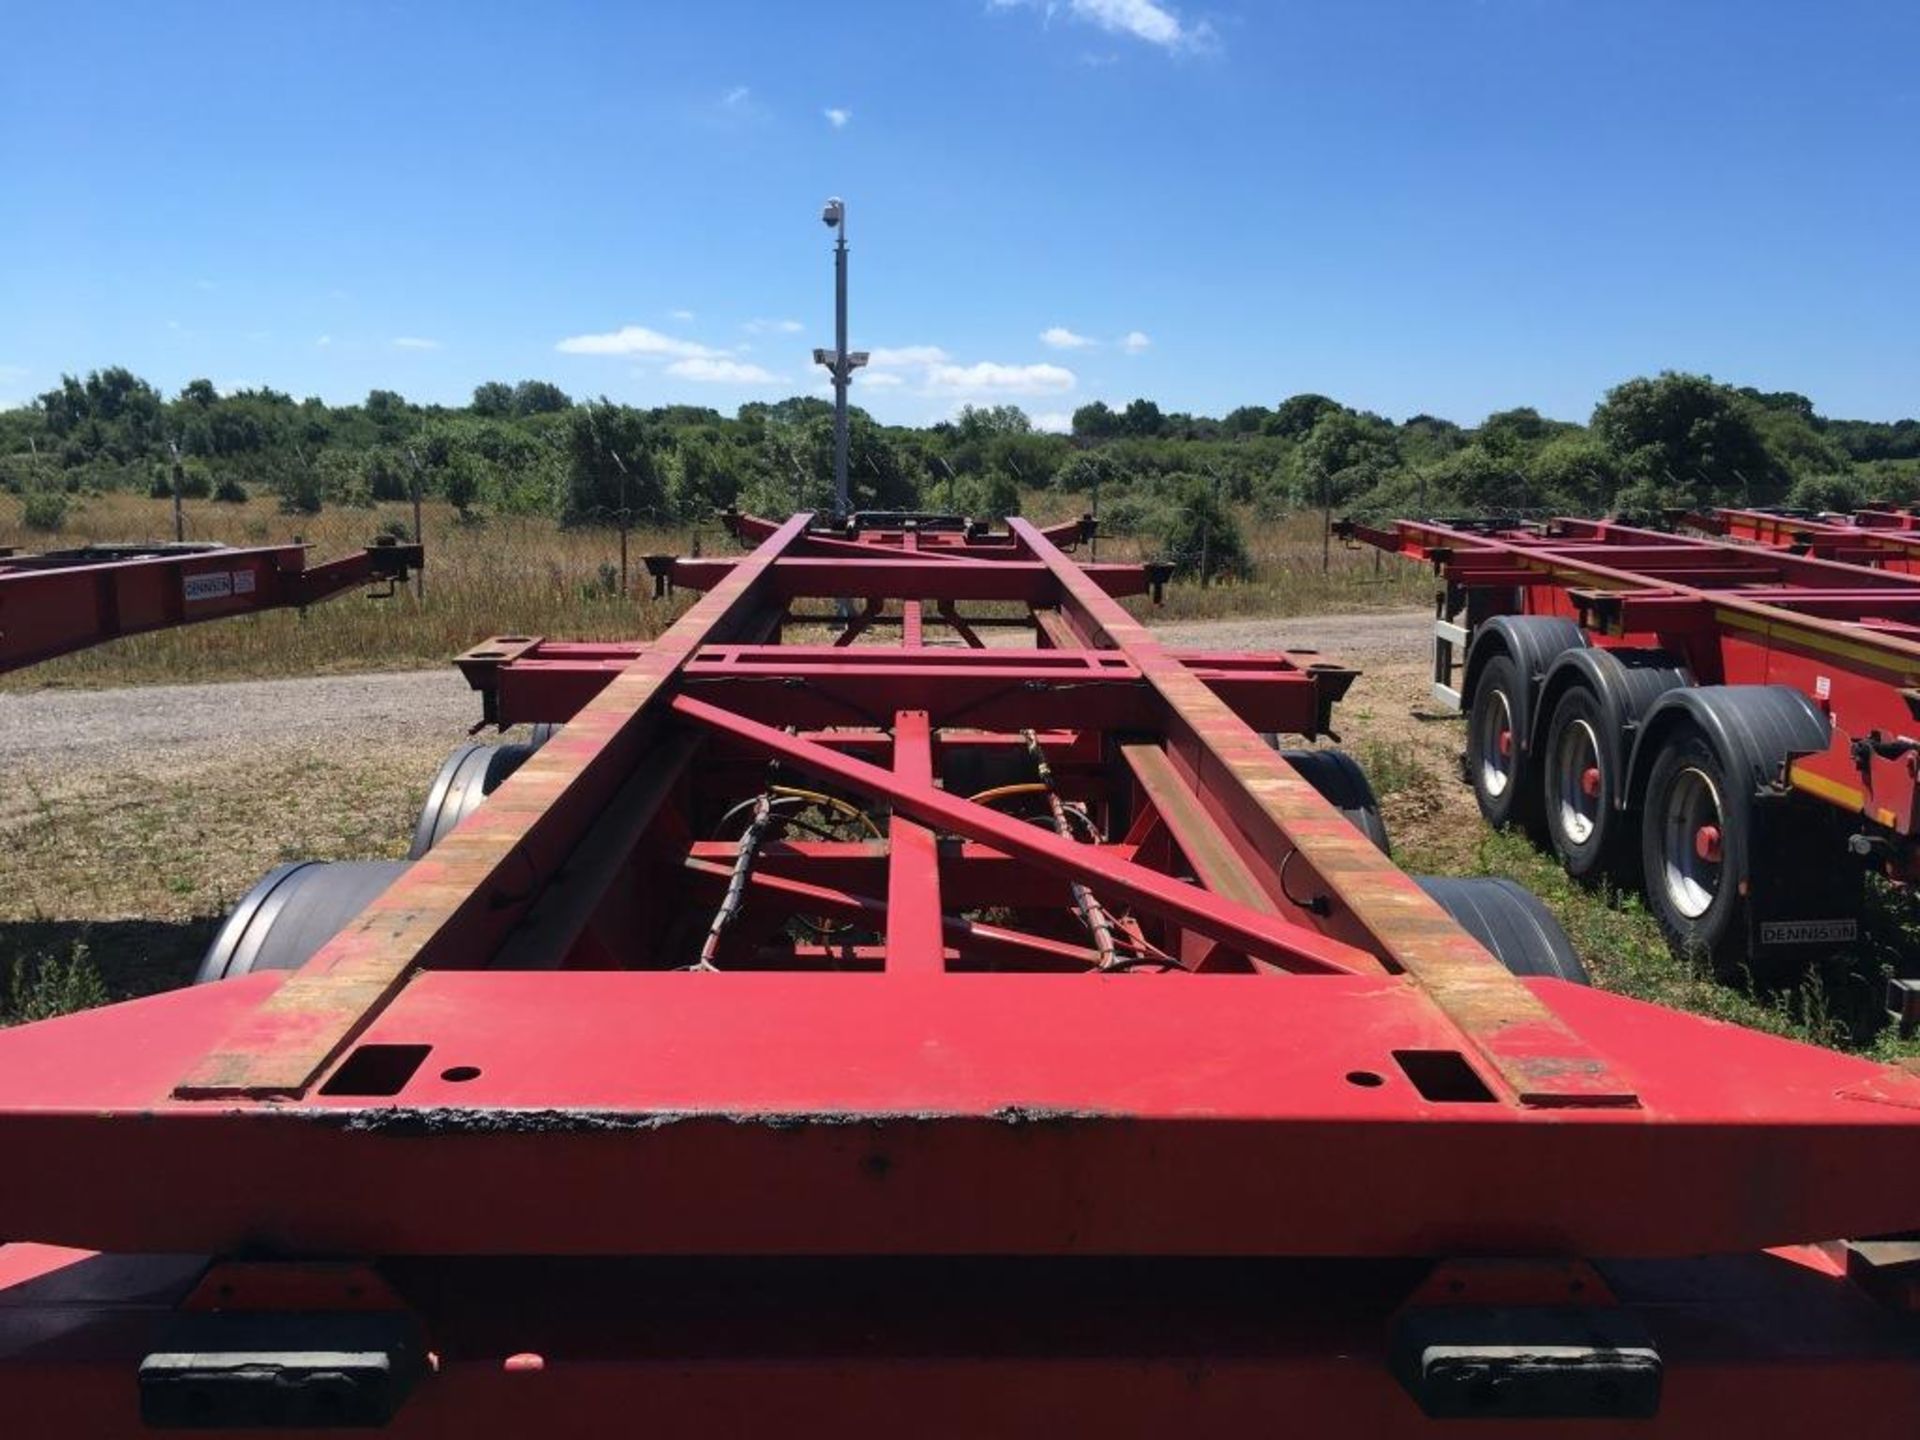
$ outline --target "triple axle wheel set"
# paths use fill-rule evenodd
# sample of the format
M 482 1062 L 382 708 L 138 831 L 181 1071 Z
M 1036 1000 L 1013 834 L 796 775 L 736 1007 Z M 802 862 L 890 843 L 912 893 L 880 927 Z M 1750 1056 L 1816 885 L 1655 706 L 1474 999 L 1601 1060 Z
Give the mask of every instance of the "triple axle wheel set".
M 1792 756 L 1826 748 L 1829 725 L 1811 700 L 1790 688 L 1771 686 L 1697 686 L 1681 658 L 1659 649 L 1594 647 L 1576 623 L 1555 617 L 1497 617 L 1482 626 L 1468 662 L 1465 772 L 1483 817 L 1497 829 L 1517 828 L 1554 853 L 1569 876 L 1585 884 L 1636 887 L 1674 950 L 1703 958 L 1721 979 L 1779 980 L 1797 971 L 1811 948 L 1853 941 L 1857 935 L 1864 875 L 1829 807 L 1794 794 L 1778 782 Z

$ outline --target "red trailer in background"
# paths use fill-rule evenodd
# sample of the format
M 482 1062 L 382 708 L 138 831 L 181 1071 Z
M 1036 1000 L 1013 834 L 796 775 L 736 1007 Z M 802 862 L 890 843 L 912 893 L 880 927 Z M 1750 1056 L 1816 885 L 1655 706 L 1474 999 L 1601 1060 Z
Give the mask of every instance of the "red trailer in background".
M 1435 643 L 1435 696 L 1469 713 L 1466 769 L 1483 813 L 1494 825 L 1524 824 L 1545 834 L 1573 876 L 1636 878 L 1675 947 L 1707 953 L 1719 970 L 1777 974 L 1857 935 L 1862 871 L 1869 866 L 1902 883 L 1920 878 L 1916 792 L 1920 785 L 1920 551 L 1894 527 L 1816 522 L 1725 510 L 1696 520 L 1750 544 L 1598 521 L 1341 523 L 1343 535 L 1431 564 L 1442 579 Z M 1896 1009 L 1907 1010 L 1907 987 L 1896 984 Z
M 1913 574 L 1920 573 L 1920 517 L 1897 511 L 1862 511 L 1850 516 L 1716 507 L 1710 511 L 1687 513 L 1682 522 L 1708 533 L 1831 559 Z
M 506 635 L 461 657 L 491 719 L 559 724 L 501 780 L 457 757 L 429 800 L 410 864 L 286 867 L 245 900 L 209 954 L 204 985 L 0 1033 L 0 1418 L 17 1435 L 110 1437 L 168 1429 L 383 1427 L 394 1436 L 1300 1434 L 1548 1433 L 1908 1436 L 1920 1426 L 1912 1248 L 1872 1239 L 1919 1225 L 1920 1077 L 1596 991 L 1539 903 L 1505 882 L 1418 880 L 1394 867 L 1359 770 L 1330 750 L 1275 751 L 1262 729 L 1318 736 L 1352 673 L 1306 651 L 1224 655 L 1169 650 L 1120 602 L 1155 585 L 1144 567 L 1079 565 L 1066 553 L 1083 527 L 979 529 L 928 517 L 863 517 L 829 526 L 802 514 L 780 524 L 737 517 L 746 555 L 657 562 L 659 582 L 704 594 L 653 642 L 586 646 Z
M 421 545 L 384 541 L 359 552 L 310 567 L 305 544 L 236 548 L 215 544 L 101 545 L 29 555 L 0 548 L 0 674 L 127 635 L 278 608 L 303 607 L 370 583 L 386 582 L 388 592 L 423 563 Z

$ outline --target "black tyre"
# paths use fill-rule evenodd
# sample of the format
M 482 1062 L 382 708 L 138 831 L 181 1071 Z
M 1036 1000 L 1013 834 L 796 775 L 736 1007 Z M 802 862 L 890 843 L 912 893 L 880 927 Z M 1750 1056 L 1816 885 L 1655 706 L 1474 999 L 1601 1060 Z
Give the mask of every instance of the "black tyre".
M 410 860 L 423 857 L 529 758 L 539 746 L 535 743 L 514 743 L 498 745 L 470 742 L 458 746 L 446 759 L 431 786 L 419 817 L 408 855 Z
M 1747 957 L 1747 928 L 1742 910 L 1750 871 L 1752 809 L 1710 741 L 1697 728 L 1676 728 L 1654 760 L 1643 800 L 1640 830 L 1644 889 L 1648 905 L 1670 945 L 1679 953 L 1704 959 L 1718 978 L 1736 978 Z
M 526 744 L 530 750 L 537 750 L 562 730 L 564 722 L 539 722 L 532 725 Z
M 1288 749 L 1279 751 L 1280 755 L 1383 853 L 1389 853 L 1389 838 L 1377 799 L 1364 770 L 1347 752 L 1337 749 Z
M 203 958 L 195 983 L 206 983 L 240 976 L 259 970 L 287 970 L 299 967 L 352 921 L 409 866 L 401 861 L 320 862 L 308 861 L 277 866 L 258 882 L 232 911 Z
M 1612 723 L 1599 696 L 1585 684 L 1573 684 L 1561 696 L 1549 718 L 1539 756 L 1539 780 L 1542 802 L 1542 827 L 1568 875 L 1589 885 L 1617 875 L 1624 834 L 1631 829 L 1632 819 L 1617 808 L 1624 778 L 1617 773 L 1616 748 L 1606 743 L 1607 727 Z
M 1528 681 L 1510 655 L 1496 655 L 1479 672 L 1470 703 L 1466 759 L 1467 775 L 1483 817 L 1496 829 L 1529 823 L 1538 815 L 1537 786 L 1529 772 L 1523 725 L 1526 706 L 1522 693 Z
M 1517 976 L 1556 978 L 1588 986 L 1592 982 L 1564 929 L 1538 898 L 1513 880 L 1502 877 L 1467 877 L 1415 876 L 1416 883 L 1460 925 Z

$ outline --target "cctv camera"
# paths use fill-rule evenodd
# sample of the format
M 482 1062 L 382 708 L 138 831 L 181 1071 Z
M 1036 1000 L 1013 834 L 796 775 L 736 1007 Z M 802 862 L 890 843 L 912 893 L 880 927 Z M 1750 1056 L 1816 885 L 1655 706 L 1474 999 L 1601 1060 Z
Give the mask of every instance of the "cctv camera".
M 844 215 L 844 204 L 840 198 L 830 198 L 823 208 L 821 218 L 824 224 L 831 227 L 842 222 Z

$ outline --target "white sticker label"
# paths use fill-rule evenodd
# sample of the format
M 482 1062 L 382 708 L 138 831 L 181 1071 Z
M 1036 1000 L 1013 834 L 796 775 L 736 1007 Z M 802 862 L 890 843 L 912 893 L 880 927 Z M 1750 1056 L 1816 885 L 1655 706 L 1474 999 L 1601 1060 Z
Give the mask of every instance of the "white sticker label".
M 1826 675 L 1817 675 L 1815 685 L 1815 694 L 1816 698 L 1823 701 L 1829 698 L 1831 693 L 1831 678 Z
M 1763 922 L 1760 927 L 1760 940 L 1763 945 L 1821 944 L 1853 941 L 1857 938 L 1858 922 L 1852 918 L 1839 919 Z
M 190 603 L 207 601 L 231 596 L 235 590 L 233 573 L 227 572 L 216 572 L 184 577 L 183 583 L 185 600 Z
M 234 595 L 243 595 L 255 593 L 257 576 L 252 570 L 232 572 L 233 591 Z

